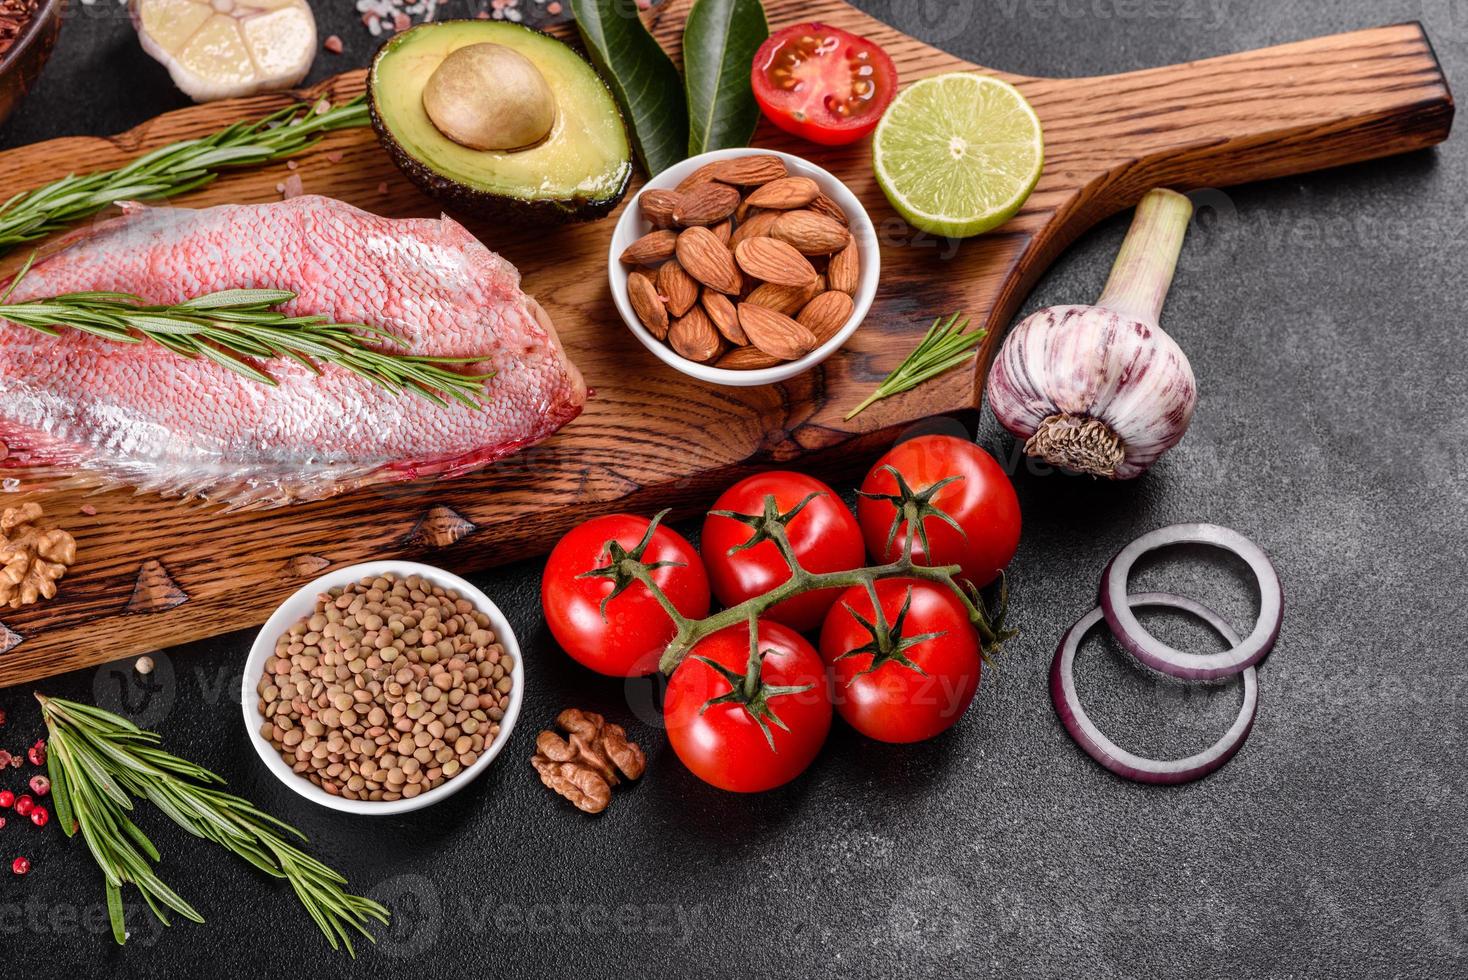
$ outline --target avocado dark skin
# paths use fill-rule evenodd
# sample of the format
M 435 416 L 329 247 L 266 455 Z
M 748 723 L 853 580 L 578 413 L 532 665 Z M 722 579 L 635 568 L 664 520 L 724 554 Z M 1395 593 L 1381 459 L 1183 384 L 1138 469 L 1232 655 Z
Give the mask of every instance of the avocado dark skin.
M 599 219 L 611 213 L 623 199 L 631 182 L 630 147 L 625 165 L 620 168 L 620 179 L 604 185 L 602 193 L 591 195 L 579 194 L 561 198 L 537 198 L 474 186 L 441 171 L 407 150 L 394 135 L 386 121 L 373 83 L 379 64 L 411 32 L 406 32 L 385 42 L 375 55 L 367 86 L 370 119 L 380 143 L 400 170 L 423 192 L 443 204 L 447 210 L 480 218 L 518 221 L 549 225 Z M 456 24 L 485 25 L 516 29 L 543 36 L 559 45 L 558 40 L 526 26 L 490 21 L 444 21 L 420 26 L 412 30 L 448 28 Z M 597 105 L 595 109 L 613 115 L 618 125 L 625 127 L 620 111 L 607 88 L 605 106 Z M 568 54 L 581 60 L 594 75 L 594 68 L 567 47 Z

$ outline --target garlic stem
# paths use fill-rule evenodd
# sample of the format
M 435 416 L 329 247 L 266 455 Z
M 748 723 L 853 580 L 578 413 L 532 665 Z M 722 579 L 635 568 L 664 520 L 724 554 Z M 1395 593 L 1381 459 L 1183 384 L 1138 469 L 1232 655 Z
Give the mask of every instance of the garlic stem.
M 1193 210 L 1191 202 L 1185 195 L 1158 187 L 1147 193 L 1137 207 L 1133 222 L 1116 259 L 1106 286 L 1096 305 L 1156 327 L 1169 289 Z

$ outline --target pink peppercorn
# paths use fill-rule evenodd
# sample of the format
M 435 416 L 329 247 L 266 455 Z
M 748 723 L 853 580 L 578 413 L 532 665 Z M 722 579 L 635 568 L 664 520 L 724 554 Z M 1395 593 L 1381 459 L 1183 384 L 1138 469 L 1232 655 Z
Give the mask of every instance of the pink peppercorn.
M 37 827 L 43 827 L 49 822 L 50 816 L 49 812 L 45 806 L 36 805 L 29 816 L 32 823 Z
M 29 860 L 24 857 L 18 857 L 13 860 L 11 867 L 14 874 L 19 875 L 24 875 L 28 873 L 31 867 Z
M 35 805 L 34 798 L 28 794 L 24 794 L 15 800 L 14 808 L 17 813 L 22 816 L 27 816 L 31 812 Z
M 29 781 L 29 785 L 32 791 L 39 796 L 44 796 L 49 794 L 51 786 L 48 776 L 38 774 L 32 777 Z
M 9 790 L 0 790 L 0 808 L 8 809 L 14 806 L 16 801 L 15 794 Z

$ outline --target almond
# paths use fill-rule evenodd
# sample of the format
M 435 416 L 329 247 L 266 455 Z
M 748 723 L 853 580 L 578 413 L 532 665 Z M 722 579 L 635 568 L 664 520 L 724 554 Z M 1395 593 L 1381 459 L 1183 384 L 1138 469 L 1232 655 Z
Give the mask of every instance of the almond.
M 713 176 L 722 161 L 714 161 L 700 167 L 683 179 L 675 188 L 678 193 L 685 193 L 696 187 L 713 180 Z
M 793 315 L 821 291 L 814 283 L 804 287 L 794 287 L 767 283 L 759 285 L 746 296 L 745 302 L 766 307 L 786 315 Z
M 677 191 L 658 189 L 648 189 L 641 194 L 638 200 L 643 217 L 657 229 L 669 228 L 673 223 L 673 213 L 681 196 Z
M 809 209 L 832 219 L 844 226 L 848 225 L 848 219 L 838 204 L 826 194 L 821 193 L 808 205 Z
M 733 349 L 724 354 L 714 365 L 719 368 L 739 370 L 759 369 L 771 367 L 782 363 L 780 359 L 772 356 L 752 346 L 741 346 Z
M 831 289 L 854 295 L 859 283 L 859 253 L 854 240 L 832 256 L 827 271 L 827 277 Z
M 685 315 L 673 321 L 668 333 L 668 343 L 682 357 L 700 363 L 712 360 L 722 351 L 723 345 L 720 335 L 700 306 L 695 306 Z
M 753 278 L 769 283 L 799 287 L 807 285 L 816 279 L 817 274 L 813 266 L 802 254 L 789 244 L 769 237 L 753 237 L 741 242 L 735 247 L 734 254 L 741 269 Z
M 804 255 L 827 255 L 842 249 L 852 240 L 846 228 L 837 222 L 812 210 L 792 210 L 779 215 L 770 227 L 769 235 L 774 238 L 786 242 Z
M 759 210 L 752 213 L 736 227 L 730 240 L 730 244 L 736 246 L 746 238 L 767 236 L 773 223 L 783 212 L 768 210 Z
M 670 230 L 656 230 L 636 240 L 624 250 L 620 258 L 623 263 L 637 265 L 656 265 L 670 258 L 674 253 L 678 235 Z
M 712 225 L 722 221 L 733 214 L 741 199 L 739 191 L 729 185 L 708 181 L 680 195 L 673 213 L 673 222 L 679 226 Z
M 669 313 L 676 317 L 682 316 L 697 302 L 699 294 L 699 285 L 682 267 L 676 259 L 671 259 L 658 268 L 656 283 L 657 290 L 661 295 Z
M 729 245 L 732 236 L 733 224 L 731 220 L 727 219 L 712 226 L 712 229 L 724 245 Z
M 820 192 L 819 186 L 811 178 L 795 176 L 782 178 L 767 183 L 757 188 L 749 194 L 746 200 L 749 206 L 782 210 L 802 208 L 811 203 Z
M 770 355 L 787 361 L 802 357 L 818 346 L 817 338 L 807 327 L 784 315 L 766 307 L 749 303 L 741 303 L 737 309 L 740 324 L 754 346 Z
M 718 237 L 716 233 L 705 227 L 697 226 L 684 230 L 676 236 L 676 256 L 684 270 L 692 277 L 710 288 L 720 292 L 737 295 L 743 289 L 743 278 L 728 247 Z
M 844 326 L 851 315 L 854 305 L 852 298 L 847 293 L 834 290 L 820 293 L 803 308 L 796 317 L 797 322 L 805 326 L 823 343 L 831 338 Z
M 787 170 L 783 161 L 777 156 L 766 154 L 757 154 L 720 161 L 713 170 L 713 179 L 729 184 L 744 186 L 760 185 L 787 176 Z
M 668 312 L 651 279 L 641 271 L 633 271 L 628 275 L 627 286 L 629 300 L 640 321 L 657 339 L 661 340 L 666 337 L 669 327 Z
M 706 314 L 720 334 L 731 343 L 738 346 L 749 345 L 749 339 L 739 324 L 737 312 L 733 303 L 723 294 L 711 291 L 705 291 L 702 296 L 702 305 Z

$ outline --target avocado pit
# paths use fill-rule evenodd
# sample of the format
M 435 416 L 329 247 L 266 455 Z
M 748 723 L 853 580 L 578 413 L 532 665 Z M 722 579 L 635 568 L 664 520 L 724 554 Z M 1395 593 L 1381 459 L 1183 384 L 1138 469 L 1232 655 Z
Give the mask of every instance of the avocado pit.
M 458 144 L 477 150 L 519 150 L 538 144 L 549 135 L 557 117 L 553 91 L 543 74 L 529 58 L 506 45 L 484 42 L 460 47 L 448 54 L 429 78 L 423 90 L 423 108 L 436 129 Z

